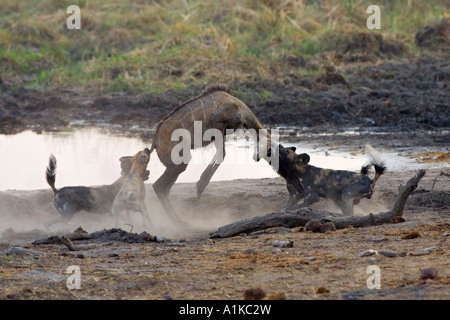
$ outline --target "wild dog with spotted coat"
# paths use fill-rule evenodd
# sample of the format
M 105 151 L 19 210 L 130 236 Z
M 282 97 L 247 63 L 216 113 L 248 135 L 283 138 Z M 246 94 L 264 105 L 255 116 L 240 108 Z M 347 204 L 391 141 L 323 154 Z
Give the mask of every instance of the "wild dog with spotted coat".
M 378 152 L 369 145 L 366 145 L 365 150 L 370 162 L 362 167 L 360 173 L 343 170 L 336 170 L 319 168 L 308 164 L 310 160 L 310 156 L 306 153 L 298 154 L 295 153 L 295 148 L 287 148 L 281 152 L 286 153 L 285 159 L 290 162 L 289 172 L 291 177 L 288 181 L 288 189 L 292 195 L 286 210 L 292 209 L 295 204 L 298 207 L 304 207 L 319 201 L 319 198 L 329 198 L 333 200 L 345 216 L 349 216 L 354 214 L 354 204 L 358 204 L 360 199 L 365 198 L 370 199 L 374 191 L 375 184 L 381 175 L 385 173 L 386 167 Z M 375 175 L 373 179 L 368 178 L 369 169 L 373 166 L 375 169 Z
M 144 179 L 142 179 L 143 174 L 147 171 L 147 167 L 150 157 L 150 150 L 146 147 L 144 150 L 140 151 L 134 156 L 130 171 L 126 177 L 122 186 L 115 198 L 112 207 L 112 211 L 115 218 L 116 226 L 118 226 L 118 221 L 120 213 L 125 210 L 129 216 L 129 211 L 140 212 L 143 218 L 143 222 L 152 228 L 152 224 L 145 204 L 145 196 L 146 192 L 145 190 Z
M 46 180 L 54 192 L 54 197 L 53 202 L 55 207 L 61 216 L 44 223 L 48 227 L 57 223 L 63 223 L 68 221 L 72 218 L 74 214 L 80 211 L 84 211 L 92 213 L 111 213 L 111 207 L 116 195 L 121 188 L 132 167 L 133 156 L 124 156 L 119 159 L 122 171 L 120 177 L 113 183 L 109 185 L 104 185 L 96 187 L 78 186 L 72 186 L 64 187 L 58 190 L 55 186 L 57 161 L 54 155 L 50 155 L 49 162 L 46 172 Z M 149 172 L 147 169 L 142 176 L 143 180 L 149 180 Z

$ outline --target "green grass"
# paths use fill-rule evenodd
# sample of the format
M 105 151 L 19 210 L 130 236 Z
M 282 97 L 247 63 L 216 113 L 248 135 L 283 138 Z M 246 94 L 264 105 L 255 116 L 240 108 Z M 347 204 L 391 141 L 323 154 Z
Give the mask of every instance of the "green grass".
M 306 67 L 294 70 L 288 62 L 289 57 L 301 57 L 323 63 L 323 53 L 336 51 L 349 34 L 361 32 L 374 32 L 403 42 L 412 54 L 418 53 L 413 41 L 416 32 L 428 24 L 438 23 L 449 11 L 449 6 L 445 0 L 427 1 L 395 1 L 381 0 L 377 3 L 381 8 L 382 30 L 369 31 L 366 27 L 366 8 L 374 1 L 256 0 L 177 0 L 157 1 L 137 0 L 130 3 L 116 0 L 91 1 L 87 0 L 72 1 L 44 0 L 3 0 L 0 4 L 0 78 L 10 84 L 32 86 L 40 88 L 55 87 L 80 87 L 90 92 L 126 91 L 131 92 L 160 92 L 185 88 L 193 84 L 201 84 L 214 81 L 230 84 L 238 80 L 257 79 L 275 79 L 281 81 L 293 73 L 303 75 L 317 72 Z M 65 11 L 69 4 L 78 4 L 81 8 L 81 30 L 69 30 L 64 26 L 69 15 Z

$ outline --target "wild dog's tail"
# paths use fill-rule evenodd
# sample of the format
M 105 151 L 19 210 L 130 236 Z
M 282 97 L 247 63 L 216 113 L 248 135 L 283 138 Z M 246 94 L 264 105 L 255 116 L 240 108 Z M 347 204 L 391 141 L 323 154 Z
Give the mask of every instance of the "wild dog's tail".
M 46 180 L 47 182 L 50 186 L 55 194 L 59 191 L 55 188 L 56 172 L 57 162 L 55 157 L 52 153 L 49 158 L 49 163 L 46 170 Z
M 372 185 L 375 185 L 376 182 L 380 176 L 386 172 L 387 168 L 378 151 L 377 151 L 369 145 L 365 145 L 365 151 L 369 161 L 366 165 L 361 168 L 361 173 L 365 175 L 369 174 L 368 173 L 368 171 L 373 165 L 375 169 L 375 176 L 372 181 Z

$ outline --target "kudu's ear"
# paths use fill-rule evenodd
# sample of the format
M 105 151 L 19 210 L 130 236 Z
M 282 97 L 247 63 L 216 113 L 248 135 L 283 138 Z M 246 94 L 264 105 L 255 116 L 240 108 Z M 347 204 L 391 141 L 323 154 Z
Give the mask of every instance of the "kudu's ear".
M 304 165 L 308 164 L 310 160 L 310 156 L 308 154 L 304 153 L 297 155 L 297 163 Z

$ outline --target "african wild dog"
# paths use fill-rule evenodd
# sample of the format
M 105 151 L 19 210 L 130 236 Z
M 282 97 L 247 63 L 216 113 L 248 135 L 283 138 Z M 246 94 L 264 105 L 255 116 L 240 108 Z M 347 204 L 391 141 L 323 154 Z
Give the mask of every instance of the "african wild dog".
M 366 145 L 365 149 L 369 160 L 368 164 L 364 165 L 359 173 L 343 170 L 335 170 L 319 168 L 308 164 L 310 160 L 310 156 L 306 153 L 300 154 L 295 154 L 295 148 L 286 148 L 279 153 L 286 153 L 286 156 L 280 158 L 290 162 L 290 177 L 288 181 L 288 190 L 290 191 L 291 197 L 286 210 L 292 209 L 294 204 L 301 208 L 312 204 L 318 201 L 320 197 L 332 199 L 337 205 L 345 216 L 353 215 L 354 211 L 353 205 L 359 203 L 359 199 L 366 198 L 370 199 L 374 191 L 375 184 L 379 177 L 386 171 L 386 167 L 379 155 L 371 146 Z M 375 169 L 375 175 L 373 179 L 368 178 L 368 170 L 373 166 Z
M 129 173 L 132 165 L 133 156 L 124 156 L 119 159 L 122 171 L 120 178 L 110 185 L 105 185 L 96 187 L 76 186 L 65 187 L 58 190 L 55 186 L 57 161 L 54 155 L 50 155 L 49 162 L 46 172 L 46 180 L 54 192 L 54 197 L 53 201 L 54 205 L 61 216 L 44 223 L 48 227 L 57 223 L 67 222 L 72 218 L 74 214 L 82 210 L 93 213 L 107 213 L 111 212 L 111 206 L 116 195 L 122 186 L 126 177 Z M 148 170 L 141 175 L 143 180 L 149 180 L 149 172 Z
M 148 226 L 152 226 L 145 204 L 145 192 L 144 180 L 141 178 L 146 171 L 150 156 L 150 150 L 147 148 L 139 152 L 134 156 L 130 171 L 126 177 L 121 188 L 114 199 L 112 207 L 112 212 L 115 218 L 116 226 L 118 226 L 118 218 L 120 213 L 124 210 L 128 213 L 131 211 L 141 212 L 144 223 L 147 222 Z

